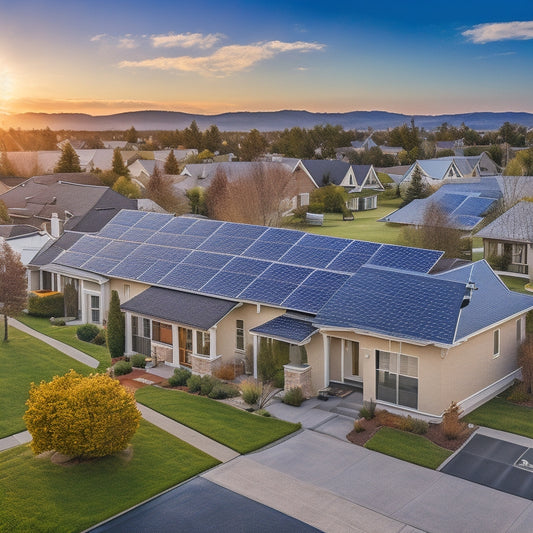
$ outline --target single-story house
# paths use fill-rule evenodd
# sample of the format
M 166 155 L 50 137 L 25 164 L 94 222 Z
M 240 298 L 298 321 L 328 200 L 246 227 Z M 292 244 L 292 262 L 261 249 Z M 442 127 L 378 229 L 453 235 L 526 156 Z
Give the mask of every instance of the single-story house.
M 32 226 L 21 224 L 16 225 L 0 225 L 0 241 L 5 240 L 16 253 L 20 254 L 20 259 L 24 265 L 28 265 L 37 253 L 46 245 L 53 240 L 51 235 L 44 231 Z
M 478 232 L 476 236 L 483 238 L 484 256 L 493 266 L 497 270 L 499 270 L 521 274 L 533 281 L 533 202 L 522 200 Z
M 261 351 L 278 342 L 289 358 L 284 368 L 286 386 L 301 386 L 307 397 L 333 382 L 360 384 L 365 400 L 374 399 L 381 407 L 437 421 L 452 401 L 458 401 L 466 412 L 509 385 L 520 372 L 516 360 L 517 349 L 525 335 L 525 316 L 533 307 L 533 297 L 509 291 L 484 260 L 444 272 L 439 265 L 443 252 L 309 234 L 300 231 L 126 210 L 117 214 L 98 234 L 83 236 L 39 269 L 54 276 L 59 290 L 67 283 L 77 286 L 82 319 L 102 325 L 106 319 L 111 291 L 117 290 L 126 316 L 126 354 L 142 353 L 172 367 L 186 367 L 201 375 L 212 373 L 219 363 L 242 359 L 250 361 L 250 371 L 257 375 L 257 361 Z

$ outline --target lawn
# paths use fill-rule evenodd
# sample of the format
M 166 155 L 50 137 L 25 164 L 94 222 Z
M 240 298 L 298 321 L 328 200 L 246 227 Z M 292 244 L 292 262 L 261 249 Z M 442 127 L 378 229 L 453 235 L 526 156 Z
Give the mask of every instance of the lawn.
M 136 391 L 136 399 L 141 403 L 176 421 L 185 425 L 242 454 L 253 451 L 279 439 L 299 429 L 300 425 L 252 414 L 205 397 L 196 396 L 182 391 L 171 390 L 152 387 L 146 387 Z
M 111 365 L 111 361 L 108 349 L 105 345 L 97 345 L 79 340 L 76 335 L 77 326 L 55 326 L 51 325 L 49 319 L 45 318 L 35 317 L 27 315 L 22 315 L 16 318 L 26 325 L 44 334 L 73 347 L 97 359 L 100 363 L 97 370 L 101 372 L 105 371 Z
M 71 466 L 58 466 L 45 459 L 34 456 L 28 446 L 20 446 L 0 453 L 0 530 L 13 532 L 74 532 L 81 531 L 216 465 L 219 461 L 142 420 L 140 428 L 132 440 L 133 456 L 129 461 L 118 457 L 109 457 Z
M 382 427 L 365 445 L 366 448 L 410 462 L 428 468 L 435 469 L 454 452 L 440 447 L 422 436 L 405 432 L 387 427 Z
M 496 397 L 478 408 L 464 417 L 465 421 L 470 423 L 525 436 L 533 439 L 533 409 L 511 403 L 500 397 Z
M 402 200 L 397 198 L 378 200 L 379 204 L 377 209 L 358 212 L 354 212 L 354 221 L 343 221 L 342 214 L 334 213 L 326 214 L 324 218 L 324 222 L 323 226 L 310 226 L 306 225 L 296 226 L 286 226 L 296 229 L 301 229 L 307 232 L 330 236 L 392 244 L 401 244 L 401 237 L 402 225 L 377 222 L 377 220 L 399 208 Z
M 84 374 L 88 374 L 93 370 L 63 354 L 50 346 L 12 327 L 9 330 L 9 342 L 0 342 L 0 363 L 2 371 L 0 375 L 0 404 L 1 408 L 0 427 L 0 438 L 26 430 L 22 417 L 26 409 L 25 405 L 31 382 L 38 383 L 42 380 L 50 381 L 54 376 L 63 374 L 72 369 Z
M 525 289 L 525 285 L 529 282 L 526 278 L 522 278 L 511 276 L 507 276 L 503 275 L 499 277 L 502 278 L 501 279 L 509 289 L 518 292 L 530 295 L 533 295 L 533 293 Z

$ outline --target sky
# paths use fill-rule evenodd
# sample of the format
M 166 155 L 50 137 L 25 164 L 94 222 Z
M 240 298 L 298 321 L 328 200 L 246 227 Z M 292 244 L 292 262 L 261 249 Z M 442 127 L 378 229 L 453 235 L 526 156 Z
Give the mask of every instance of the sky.
M 120 0 L 67 1 L 51 0 L 0 0 L 0 113 L 39 112 L 76 112 L 101 115 L 146 109 L 211 114 L 238 111 L 272 111 L 294 109 L 316 112 L 344 112 L 358 110 L 379 110 L 409 114 L 437 114 L 485 111 L 533 111 L 533 3 L 529 0 L 511 2 L 450 0 L 446 2 L 342 0 L 331 2 L 308 0 L 232 1 L 197 0 L 193 2 Z

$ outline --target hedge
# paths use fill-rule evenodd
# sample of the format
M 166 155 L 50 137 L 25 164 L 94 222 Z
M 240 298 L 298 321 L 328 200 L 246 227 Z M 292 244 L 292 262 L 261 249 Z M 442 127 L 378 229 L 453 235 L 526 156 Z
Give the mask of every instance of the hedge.
M 54 293 L 44 296 L 38 296 L 31 293 L 28 302 L 28 314 L 40 317 L 60 317 L 64 316 L 64 297 L 62 293 Z

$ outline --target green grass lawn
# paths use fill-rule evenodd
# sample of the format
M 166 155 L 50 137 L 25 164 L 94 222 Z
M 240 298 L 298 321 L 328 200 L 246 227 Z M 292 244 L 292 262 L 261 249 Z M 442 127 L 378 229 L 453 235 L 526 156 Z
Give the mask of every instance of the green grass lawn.
M 343 221 L 342 214 L 336 213 L 325 214 L 323 226 L 311 226 L 307 225 L 295 226 L 286 226 L 302 230 L 311 233 L 346 238 L 378 242 L 392 244 L 401 244 L 401 225 L 377 222 L 377 220 L 399 208 L 402 200 L 394 197 L 394 199 L 378 200 L 378 208 L 371 210 L 359 212 L 354 212 L 354 221 Z
M 500 277 L 501 279 L 509 289 L 518 292 L 530 295 L 533 295 L 533 293 L 526 290 L 525 286 L 528 282 L 528 280 L 524 278 L 521 278 L 510 276 L 501 275 Z
M 525 436 L 533 439 L 533 409 L 523 406 L 517 405 L 507 401 L 500 397 L 496 397 L 478 408 L 464 417 L 465 421 L 470 423 Z
M 76 335 L 77 326 L 55 326 L 51 325 L 49 319 L 45 318 L 35 317 L 27 315 L 22 315 L 16 318 L 26 325 L 44 334 L 73 347 L 97 359 L 100 363 L 97 370 L 101 372 L 106 370 L 111 364 L 109 352 L 105 345 L 97 345 L 79 340 Z
M 169 390 L 153 387 L 146 387 L 136 391 L 136 399 L 141 403 L 229 447 L 242 454 L 250 452 L 279 439 L 299 429 L 300 425 L 252 414 L 205 397 L 196 396 L 181 391 Z
M 141 425 L 132 441 L 133 455 L 129 461 L 115 456 L 71 466 L 60 466 L 52 464 L 50 460 L 34 456 L 28 446 L 20 446 L 0 453 L 0 531 L 13 532 L 79 532 L 218 464 L 217 460 L 142 420 Z
M 410 462 L 427 468 L 436 469 L 446 459 L 452 454 L 452 452 L 438 446 L 422 436 L 405 432 L 387 427 L 382 427 L 365 445 L 366 448 Z
M 46 344 L 12 327 L 9 330 L 9 339 L 7 343 L 0 341 L 0 398 L 1 413 L 0 420 L 0 438 L 26 430 L 22 417 L 26 409 L 25 403 L 27 399 L 31 382 L 39 383 L 43 380 L 50 381 L 55 375 L 62 375 L 72 369 L 84 374 L 94 371 L 87 366 L 72 359 Z

